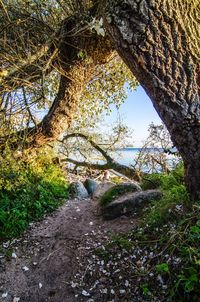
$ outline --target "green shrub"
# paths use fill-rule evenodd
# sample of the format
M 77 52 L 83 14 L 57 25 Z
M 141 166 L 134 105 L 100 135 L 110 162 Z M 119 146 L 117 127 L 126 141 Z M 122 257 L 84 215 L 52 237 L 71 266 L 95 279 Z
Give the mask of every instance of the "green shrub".
M 124 194 L 130 192 L 135 192 L 136 190 L 136 189 L 130 182 L 130 185 L 120 184 L 115 186 L 111 188 L 107 191 L 105 193 L 101 198 L 100 201 L 101 206 L 105 207 L 106 206 L 110 203 L 116 198 L 123 195 Z
M 160 187 L 161 185 L 161 179 L 163 175 L 159 173 L 154 173 L 152 174 L 146 175 L 143 177 L 141 186 L 143 190 L 154 189 L 156 189 Z
M 68 186 L 61 170 L 57 165 L 53 163 L 52 154 L 46 151 L 41 152 L 36 156 L 26 158 L 26 160 L 15 159 L 10 151 L 6 150 L 0 158 L 0 238 L 3 239 L 17 236 L 26 229 L 31 221 L 38 220 L 45 214 L 54 210 L 63 202 L 63 198 L 67 198 L 68 194 Z

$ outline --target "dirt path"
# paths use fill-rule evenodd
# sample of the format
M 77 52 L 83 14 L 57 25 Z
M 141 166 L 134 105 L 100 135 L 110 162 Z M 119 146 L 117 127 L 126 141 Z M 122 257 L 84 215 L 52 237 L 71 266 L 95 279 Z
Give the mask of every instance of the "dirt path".
M 79 280 L 87 269 L 84 265 L 86 259 L 92 257 L 92 251 L 108 239 L 111 234 L 122 233 L 133 229 L 137 222 L 134 218 L 128 217 L 123 217 L 110 221 L 103 221 L 100 215 L 96 202 L 88 199 L 78 201 L 70 200 L 55 212 L 40 223 L 33 224 L 30 229 L 22 238 L 15 242 L 11 243 L 8 248 L 12 248 L 13 257 L 9 260 L 4 257 L 0 258 L 0 302 L 43 302 L 47 301 L 60 302 L 89 301 L 104 301 L 100 299 L 89 299 L 85 293 L 77 295 L 73 287 L 73 281 L 75 276 L 79 275 Z

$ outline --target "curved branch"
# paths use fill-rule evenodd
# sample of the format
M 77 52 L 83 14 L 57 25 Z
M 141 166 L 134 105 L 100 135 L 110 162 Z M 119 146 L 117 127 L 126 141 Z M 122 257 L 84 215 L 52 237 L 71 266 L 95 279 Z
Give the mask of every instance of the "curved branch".
M 105 170 L 110 169 L 110 167 L 108 163 L 104 164 L 95 164 L 87 162 L 78 161 L 70 158 L 65 158 L 67 159 L 61 159 L 61 162 L 68 162 L 73 164 L 77 166 L 81 166 L 89 168 L 96 170 Z
M 100 170 L 109 170 L 111 169 L 129 178 L 137 181 L 140 180 L 140 176 L 138 172 L 134 169 L 130 167 L 121 164 L 117 162 L 112 158 L 108 155 L 108 153 L 104 150 L 97 144 L 88 136 L 84 134 L 80 133 L 71 133 L 73 134 L 66 135 L 61 142 L 62 143 L 68 139 L 75 137 L 79 137 L 82 138 L 90 143 L 93 148 L 102 154 L 106 161 L 106 163 L 101 165 L 102 164 L 95 164 L 87 162 L 78 161 L 70 158 L 63 159 L 62 161 L 69 162 L 74 164 L 78 166 L 82 166 Z
M 84 139 L 90 143 L 92 147 L 101 153 L 106 160 L 112 162 L 113 160 L 104 149 L 103 149 L 97 144 L 88 136 L 84 134 L 80 133 L 71 133 L 73 134 L 69 134 L 65 136 L 64 137 L 61 142 L 63 143 L 65 141 L 70 138 L 77 137 L 83 138 Z

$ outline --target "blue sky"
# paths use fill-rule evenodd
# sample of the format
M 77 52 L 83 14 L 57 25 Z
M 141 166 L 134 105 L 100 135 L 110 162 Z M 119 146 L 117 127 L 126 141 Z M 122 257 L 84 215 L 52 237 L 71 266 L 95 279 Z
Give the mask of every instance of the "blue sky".
M 162 123 L 158 115 L 153 106 L 151 101 L 144 90 L 140 85 L 135 92 L 130 92 L 127 99 L 124 104 L 120 107 L 119 111 L 123 121 L 127 126 L 134 130 L 132 135 L 133 141 L 133 146 L 138 147 L 142 146 L 142 142 L 148 135 L 148 127 L 151 122 L 153 122 L 158 125 Z M 117 117 L 117 111 L 115 106 L 111 106 L 112 112 L 111 116 L 106 117 L 106 122 L 111 123 L 115 121 Z

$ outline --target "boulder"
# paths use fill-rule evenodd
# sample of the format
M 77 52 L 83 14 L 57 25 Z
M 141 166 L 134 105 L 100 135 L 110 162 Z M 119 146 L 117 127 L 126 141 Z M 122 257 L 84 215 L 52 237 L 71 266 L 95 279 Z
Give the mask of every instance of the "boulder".
M 142 191 L 133 193 L 129 193 L 124 196 L 122 196 L 118 198 L 105 207 L 102 208 L 102 213 L 104 218 L 107 219 L 114 219 L 122 215 L 129 215 L 134 213 L 138 210 L 147 205 L 150 201 L 159 199 L 162 197 L 162 193 L 158 190 L 148 190 L 146 191 Z
M 115 184 L 111 182 L 101 182 L 103 183 L 99 183 L 97 187 L 92 196 L 94 200 L 95 199 L 100 199 L 104 194 L 107 190 L 115 186 Z
M 92 195 L 95 191 L 97 188 L 98 184 L 99 183 L 91 179 L 86 179 L 84 183 L 84 185 L 87 190 L 88 194 Z
M 85 187 L 82 183 L 83 182 L 78 181 L 76 182 L 72 182 L 69 187 L 69 192 L 72 198 L 82 199 L 83 198 L 88 198 L 89 196 L 87 191 Z
M 141 191 L 142 190 L 140 186 L 135 182 L 123 182 L 108 189 L 103 195 L 100 199 L 100 204 L 103 206 L 105 206 L 120 196 L 124 195 L 131 192 Z

